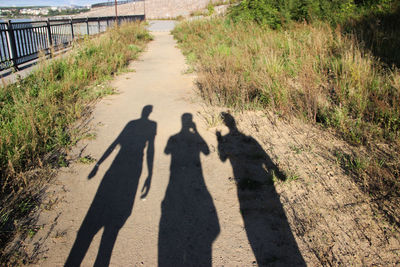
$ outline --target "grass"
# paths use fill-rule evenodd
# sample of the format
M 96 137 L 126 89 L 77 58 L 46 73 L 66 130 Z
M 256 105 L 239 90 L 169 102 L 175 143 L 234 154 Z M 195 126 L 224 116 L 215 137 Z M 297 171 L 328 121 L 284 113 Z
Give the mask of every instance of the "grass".
M 82 157 L 79 158 L 79 162 L 85 164 L 90 164 L 96 161 L 96 159 L 95 159 L 89 155 Z
M 297 145 L 297 146 L 293 144 L 292 144 L 288 146 L 290 147 L 289 148 L 296 154 L 299 154 L 303 152 L 304 150 L 304 149 L 301 145 Z
M 359 41 L 363 47 L 364 47 L 389 67 L 393 65 L 399 68 L 400 66 L 400 54 L 398 48 L 400 44 L 400 30 L 398 26 L 400 22 L 400 2 L 393 1 L 393 3 L 387 7 L 388 11 L 384 12 L 378 9 L 371 12 L 365 12 L 365 15 L 356 17 L 349 20 L 342 26 L 342 31 L 346 33 L 352 33 Z
M 233 5 L 239 3 L 237 2 L 241 2 L 238 0 L 219 0 L 215 1 L 210 1 L 207 5 L 205 9 L 195 10 L 190 13 L 190 15 L 191 17 L 196 16 L 194 17 L 200 16 L 205 17 L 213 15 L 215 12 L 215 7 L 217 7 L 223 5 Z
M 198 73 L 197 83 L 200 94 L 209 103 L 239 109 L 271 110 L 285 118 L 295 117 L 312 124 L 316 124 L 335 131 L 339 136 L 355 147 L 364 146 L 370 154 L 367 163 L 346 157 L 340 159 L 341 165 L 355 173 L 365 190 L 375 196 L 397 196 L 400 192 L 399 180 L 400 118 L 400 71 L 395 65 L 389 66 L 380 60 L 376 53 L 361 43 L 357 35 L 345 31 L 340 27 L 332 28 L 330 24 L 318 21 L 311 23 L 290 22 L 286 27 L 275 30 L 251 21 L 235 23 L 225 18 L 212 18 L 207 20 L 183 21 L 174 29 L 173 33 L 188 61 Z M 296 153 L 302 152 L 293 146 L 292 150 Z M 385 163 L 378 164 L 383 158 Z M 398 53 L 397 49 L 391 52 Z
M 360 175 L 365 171 L 369 164 L 368 160 L 357 156 L 355 155 L 348 154 L 341 151 L 335 151 L 336 161 L 337 164 L 341 166 L 346 170 L 354 173 L 358 175 Z
M 251 23 L 233 24 L 226 20 L 216 18 L 205 21 L 183 22 L 173 31 L 189 61 L 195 64 L 199 75 L 198 84 L 203 96 L 211 102 L 224 104 L 229 106 L 273 108 L 286 115 L 296 114 L 308 121 L 315 122 L 337 129 L 346 140 L 354 144 L 364 144 L 372 139 L 398 141 L 400 134 L 400 72 L 396 69 L 391 70 L 385 69 L 369 54 L 360 50 L 354 40 L 343 37 L 341 33 L 333 31 L 328 25 L 322 23 L 314 25 L 302 24 L 294 24 L 289 30 L 277 31 Z
M 0 88 L 0 181 L 2 209 L 0 213 L 3 222 L 7 219 L 0 227 L 0 244 L 2 248 L 13 235 L 8 234 L 15 228 L 9 223 L 28 213 L 20 209 L 30 208 L 21 203 L 21 199 L 36 200 L 37 192 L 33 192 L 34 185 L 41 179 L 41 175 L 32 175 L 38 169 L 44 169 L 50 166 L 66 166 L 65 152 L 79 139 L 79 130 L 73 127 L 77 121 L 88 115 L 88 105 L 98 98 L 114 92 L 109 86 L 105 86 L 104 82 L 112 77 L 112 75 L 125 70 L 129 61 L 136 58 L 138 54 L 144 47 L 151 37 L 144 27 L 143 23 L 132 23 L 110 30 L 95 38 L 87 38 L 80 42 L 75 43 L 72 50 L 68 55 L 49 61 L 43 61 L 32 74 L 16 83 Z M 0 262 L 7 262 L 7 256 L 2 253 Z
M 208 16 L 209 14 L 209 12 L 205 10 L 194 10 L 196 11 L 192 11 L 190 14 L 191 17 L 204 16 Z

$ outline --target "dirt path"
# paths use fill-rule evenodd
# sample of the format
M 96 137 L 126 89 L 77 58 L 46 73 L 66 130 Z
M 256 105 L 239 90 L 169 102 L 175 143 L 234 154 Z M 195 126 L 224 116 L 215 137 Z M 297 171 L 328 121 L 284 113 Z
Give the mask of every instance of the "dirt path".
M 118 76 L 113 83 L 119 94 L 108 97 L 96 105 L 90 125 L 95 129 L 96 139 L 81 142 L 71 155 L 91 156 L 97 160 L 89 164 L 75 163 L 60 172 L 55 183 L 48 191 L 48 196 L 38 223 L 43 228 L 31 239 L 26 241 L 31 253 L 39 257 L 38 266 L 91 266 L 95 264 L 115 266 L 233 266 L 272 265 L 301 266 L 307 264 L 313 266 L 323 264 L 366 265 L 395 264 L 399 249 L 398 234 L 387 235 L 387 229 L 377 222 L 383 219 L 371 207 L 358 188 L 326 153 L 336 146 L 346 146 L 336 142 L 332 136 L 310 127 L 276 121 L 271 114 L 224 114 L 224 120 L 220 119 L 221 110 L 203 106 L 194 92 L 194 75 L 183 74 L 187 66 L 171 35 L 167 32 L 154 32 L 155 39 L 138 61 L 130 66 L 136 71 Z M 280 171 L 286 171 L 286 182 L 281 181 Z M 142 190 L 147 185 L 150 189 L 144 198 Z
M 134 72 L 121 75 L 111 84 L 118 89 L 119 94 L 108 97 L 100 102 L 95 108 L 91 125 L 96 126 L 96 139 L 79 144 L 77 151 L 84 148 L 82 156 L 89 155 L 98 161 L 116 139 L 118 144 L 108 157 L 101 163 L 95 176 L 89 180 L 88 176 L 96 164 L 84 164 L 76 163 L 65 169 L 58 175 L 57 184 L 49 191 L 54 190 L 53 196 L 62 196 L 50 210 L 42 212 L 39 224 L 45 226 L 29 243 L 33 244 L 42 244 L 39 252 L 41 260 L 37 264 L 41 266 L 62 266 L 69 255 L 85 216 L 90 217 L 83 228 L 78 251 L 83 249 L 82 244 L 87 241 L 90 245 L 81 266 L 92 266 L 97 256 L 104 225 L 117 230 L 123 224 L 119 232 L 112 251 L 111 266 L 134 266 L 138 265 L 155 266 L 158 260 L 158 241 L 162 199 L 167 198 L 170 206 L 164 208 L 166 229 L 176 218 L 183 232 L 181 238 L 190 236 L 191 224 L 204 231 L 198 222 L 211 217 L 215 221 L 211 226 L 212 233 L 206 235 L 204 242 L 193 240 L 194 244 L 202 242 L 204 251 L 192 257 L 211 255 L 208 251 L 213 247 L 213 262 L 227 262 L 240 265 L 252 263 L 254 259 L 244 231 L 236 194 L 231 182 L 227 178 L 232 177 L 230 165 L 221 163 L 216 152 L 217 141 L 214 133 L 206 131 L 203 121 L 196 115 L 200 107 L 193 103 L 193 76 L 183 74 L 186 68 L 183 56 L 177 48 L 171 35 L 167 32 L 154 32 L 155 40 L 149 44 L 148 48 L 139 61 L 132 64 Z M 153 106 L 148 119 L 157 124 L 154 146 L 153 174 L 149 193 L 145 199 L 141 199 L 141 190 L 148 174 L 146 148 L 142 147 L 154 136 L 154 131 L 137 120 L 129 125 L 129 121 L 141 119 L 142 108 L 149 105 Z M 191 113 L 199 134 L 178 137 L 177 143 L 181 143 L 180 150 L 170 144 L 173 158 L 181 151 L 182 158 L 174 168 L 174 174 L 170 174 L 171 156 L 164 153 L 169 138 L 182 130 L 181 116 L 185 113 Z M 170 177 L 180 180 L 185 175 L 197 177 L 193 184 L 171 185 L 169 196 L 165 196 Z M 183 205 L 183 209 L 187 210 L 190 217 L 179 218 L 185 211 L 176 211 L 174 205 Z M 184 206 L 190 196 L 198 192 L 203 199 L 196 199 Z M 173 238 L 164 242 L 167 247 L 173 247 L 177 241 Z M 113 242 L 111 233 L 104 241 L 109 244 Z M 190 116 L 185 116 L 185 123 L 191 127 Z M 132 213 L 129 208 L 134 196 L 134 201 Z M 199 205 L 198 214 L 189 211 L 195 209 Z M 223 245 L 229 241 L 236 243 L 229 246 Z M 142 174 L 136 170 L 143 164 Z M 191 140 L 197 142 L 194 147 L 190 144 Z M 130 180 L 139 181 L 137 186 Z M 133 135 L 133 140 L 124 137 Z M 224 225 L 229 225 L 229 229 L 225 230 Z M 108 217 L 121 217 L 112 220 Z M 232 210 L 228 217 L 224 215 Z M 98 261 L 107 261 L 104 257 Z M 94 239 L 89 235 L 94 232 Z M 225 204 L 229 199 L 229 207 Z M 189 263 L 193 260 L 188 256 Z M 168 231 L 163 231 L 168 237 Z M 141 151 L 145 151 L 143 158 Z M 122 156 L 126 159 L 118 160 Z M 228 260 L 227 255 L 232 255 Z M 201 170 L 200 161 L 204 175 Z

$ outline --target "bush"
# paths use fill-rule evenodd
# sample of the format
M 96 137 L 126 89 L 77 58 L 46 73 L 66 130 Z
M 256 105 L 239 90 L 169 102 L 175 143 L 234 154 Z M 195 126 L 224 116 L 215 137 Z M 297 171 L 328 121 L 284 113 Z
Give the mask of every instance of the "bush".
M 279 10 L 277 5 L 272 2 L 274 1 L 260 0 L 244 0 L 238 5 L 231 8 L 229 14 L 230 18 L 236 22 L 241 21 L 248 21 L 253 20 L 260 24 L 264 24 L 268 25 L 273 28 L 281 27 L 283 21 L 282 21 Z
M 329 0 L 243 0 L 240 4 L 231 8 L 229 14 L 230 18 L 235 21 L 252 20 L 260 24 L 267 25 L 273 28 L 278 28 L 286 24 L 292 20 L 308 22 L 318 20 L 326 21 L 332 25 L 336 25 L 344 22 L 351 17 L 356 17 L 362 14 L 378 10 L 384 12 L 390 10 L 396 1 L 394 0 L 366 0 L 362 1 L 352 0 L 337 0 L 333 1 Z
M 343 32 L 347 34 L 353 34 L 362 46 L 366 48 L 390 67 L 394 65 L 400 68 L 400 49 L 399 51 L 400 43 L 400 2 L 389 4 L 370 9 L 373 10 L 355 18 L 350 19 L 343 24 Z

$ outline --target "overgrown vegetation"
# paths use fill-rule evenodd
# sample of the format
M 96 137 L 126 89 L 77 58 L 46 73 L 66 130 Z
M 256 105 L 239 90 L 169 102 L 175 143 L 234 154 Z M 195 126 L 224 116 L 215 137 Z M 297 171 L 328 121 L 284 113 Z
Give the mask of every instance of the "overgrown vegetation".
M 400 132 L 400 73 L 397 69 L 389 70 L 384 68 L 369 54 L 359 49 L 355 41 L 345 37 L 339 32 L 332 31 L 328 24 L 321 23 L 312 25 L 306 24 L 294 24 L 285 31 L 274 31 L 269 28 L 259 27 L 251 22 L 234 24 L 220 18 L 206 21 L 184 22 L 174 32 L 186 54 L 189 61 L 195 62 L 199 73 L 198 81 L 202 93 L 207 99 L 238 107 L 271 107 L 283 114 L 298 114 L 305 119 L 338 129 L 348 141 L 354 144 L 365 144 L 368 140 L 377 139 L 391 141 L 398 140 Z M 214 34 L 207 35 L 206 31 Z
M 395 65 L 398 69 L 400 66 L 400 54 L 399 50 L 400 44 L 400 19 L 400 2 L 398 1 L 396 5 L 393 3 L 391 8 L 386 11 L 386 12 L 380 9 L 374 9 L 363 16 L 360 16 L 350 19 L 343 24 L 343 32 L 352 34 L 357 39 L 359 44 L 370 52 L 389 67 Z
M 201 9 L 192 11 L 190 14 L 190 16 L 210 16 L 216 13 L 214 8 L 222 5 L 233 5 L 241 1 L 239 0 L 218 0 L 214 1 L 210 0 L 211 1 L 207 4 L 206 9 Z
M 219 18 L 181 23 L 174 29 L 174 34 L 187 58 L 188 62 L 194 66 L 198 74 L 198 86 L 203 97 L 212 103 L 221 104 L 236 108 L 269 109 L 287 118 L 292 116 L 333 129 L 352 145 L 365 146 L 370 153 L 367 162 L 359 162 L 357 156 L 350 158 L 343 156 L 340 160 L 342 167 L 350 166 L 354 175 L 366 191 L 377 198 L 390 198 L 400 194 L 399 168 L 400 128 L 400 72 L 396 65 L 384 64 L 379 57 L 385 53 L 391 59 L 396 59 L 400 54 L 397 48 L 387 42 L 390 52 L 375 46 L 384 42 L 380 39 L 389 32 L 389 40 L 399 40 L 397 25 L 393 24 L 399 18 L 389 19 L 399 12 L 398 5 L 393 1 L 294 1 L 244 0 L 241 4 L 231 9 L 228 18 Z M 374 31 L 363 23 L 369 15 L 376 20 L 386 18 L 381 32 L 373 37 Z M 367 36 L 357 29 L 371 29 Z M 352 28 L 348 25 L 358 25 Z
M 273 28 L 278 28 L 292 21 L 304 21 L 311 22 L 321 20 L 329 23 L 334 26 L 345 22 L 350 18 L 355 18 L 369 14 L 380 14 L 389 12 L 399 5 L 396 0 L 334 0 L 336 1 L 325 0 L 243 0 L 240 4 L 232 7 L 229 16 L 235 21 L 255 21 L 259 24 L 263 25 L 267 25 Z
M 318 0 L 314 1 L 306 0 L 290 0 L 286 1 L 276 0 L 244 0 L 238 5 L 232 6 L 229 13 L 229 18 L 236 22 L 249 21 L 254 21 L 261 25 L 267 25 L 274 29 L 285 27 L 293 21 L 303 22 L 312 23 L 310 22 L 322 21 L 326 22 L 334 28 L 339 27 L 343 28 L 343 32 L 352 34 L 358 40 L 358 44 L 372 52 L 372 53 L 390 66 L 394 63 L 398 68 L 400 65 L 400 53 L 397 51 L 400 44 L 400 35 L 398 26 L 400 22 L 400 2 L 395 0 L 338 0 L 334 1 L 324 0 Z
M 113 92 L 101 83 L 110 78 L 113 73 L 123 70 L 129 61 L 135 58 L 145 45 L 151 38 L 142 23 L 130 23 L 108 31 L 104 34 L 92 39 L 88 38 L 75 44 L 72 50 L 68 55 L 49 61 L 42 62 L 35 71 L 26 78 L 10 85 L 0 88 L 0 186 L 1 190 L 0 229 L 0 244 L 2 248 L 13 236 L 20 218 L 27 215 L 35 205 L 30 205 L 37 202 L 37 184 L 41 182 L 41 175 L 35 175 L 37 169 L 65 165 L 64 151 L 73 145 L 79 137 L 79 132 L 72 127 L 76 122 L 87 114 L 88 104 L 99 97 Z M 6 255 L 2 249 L 0 263 L 9 260 L 10 255 Z

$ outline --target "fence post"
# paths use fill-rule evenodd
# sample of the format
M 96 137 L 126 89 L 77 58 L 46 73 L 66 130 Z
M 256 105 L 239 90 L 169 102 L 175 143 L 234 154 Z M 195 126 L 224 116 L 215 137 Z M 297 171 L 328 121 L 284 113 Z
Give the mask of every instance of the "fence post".
M 86 20 L 87 28 L 87 35 L 90 35 L 89 30 L 89 21 L 87 16 Z
M 48 18 L 46 22 L 47 30 L 48 40 L 48 44 L 50 56 L 52 56 L 52 48 L 53 44 L 52 37 L 51 28 L 50 21 Z
M 143 9 L 144 13 L 144 20 L 146 20 L 146 0 L 144 0 L 144 11 Z
M 9 48 L 10 58 L 13 64 L 13 66 L 15 69 L 16 70 L 20 70 L 18 69 L 17 58 L 16 41 L 14 33 L 12 26 L 11 20 L 8 20 L 7 25 L 8 34 L 9 40 Z
M 101 18 L 97 17 L 98 25 L 98 33 L 100 33 L 101 27 L 100 23 L 100 19 Z
M 74 39 L 74 32 L 73 21 L 71 17 L 70 19 L 71 30 L 71 34 L 72 40 L 71 41 L 75 40 Z

